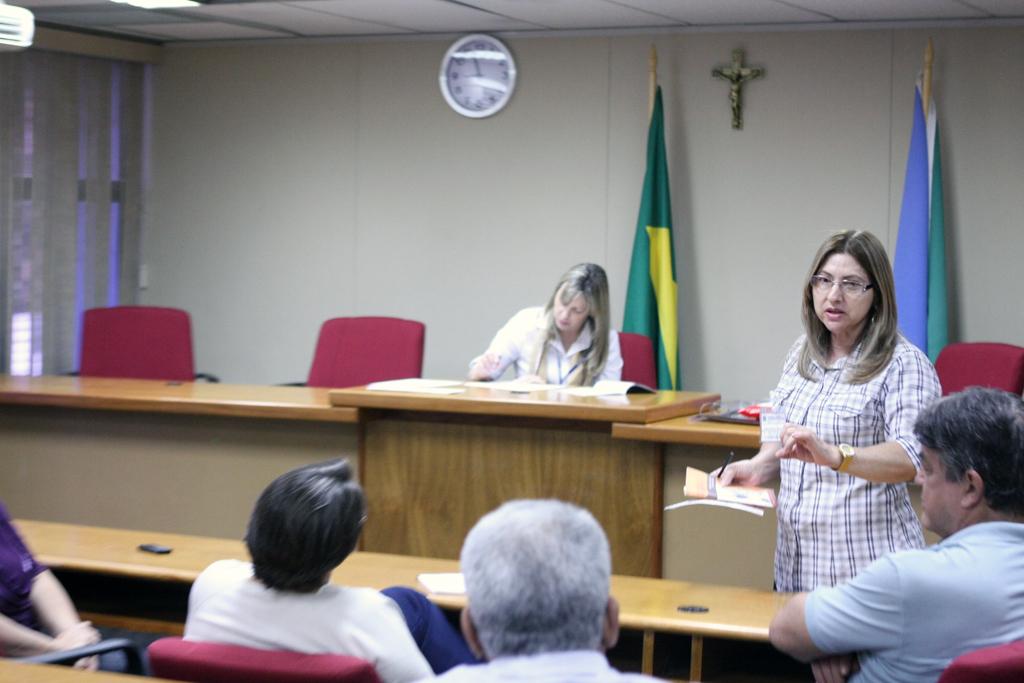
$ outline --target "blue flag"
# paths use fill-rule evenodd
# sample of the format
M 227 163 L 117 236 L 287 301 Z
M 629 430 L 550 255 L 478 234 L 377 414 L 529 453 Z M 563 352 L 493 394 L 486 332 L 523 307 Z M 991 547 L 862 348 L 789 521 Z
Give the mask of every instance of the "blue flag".
M 904 336 L 930 356 L 933 361 L 947 341 L 947 311 L 941 161 L 934 104 L 930 105 L 927 120 L 924 112 L 920 82 L 915 90 L 913 120 L 894 262 L 894 272 L 899 325 Z

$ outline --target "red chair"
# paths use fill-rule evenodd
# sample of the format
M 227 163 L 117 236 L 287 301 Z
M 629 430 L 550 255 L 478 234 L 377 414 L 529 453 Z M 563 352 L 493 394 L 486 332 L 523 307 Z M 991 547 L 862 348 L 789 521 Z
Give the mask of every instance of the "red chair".
M 422 372 L 425 326 L 421 322 L 388 317 L 348 317 L 327 320 L 321 327 L 310 371 L 306 384 L 312 387 L 332 387 L 336 388 L 356 386 L 384 380 L 420 377 Z
M 1024 390 L 1024 348 L 1008 344 L 1000 343 L 979 342 L 977 343 L 954 343 L 943 348 L 936 360 L 935 366 L 944 395 L 958 392 L 970 386 L 981 386 L 1001 389 L 1020 395 Z
M 619 332 L 619 340 L 621 353 L 623 360 L 622 379 L 628 381 L 645 385 L 656 390 L 658 384 L 653 345 L 651 340 L 647 336 L 633 333 Z
M 156 677 L 195 683 L 382 683 L 370 662 L 355 657 L 333 654 L 308 654 L 275 650 L 265 650 L 225 644 L 186 641 L 179 637 L 166 637 L 153 642 L 148 648 L 151 673 Z
M 1016 641 L 1007 644 L 984 648 L 963 654 L 953 660 L 938 679 L 938 683 L 1019 683 L 1024 680 L 1024 641 Z
M 138 306 L 116 306 L 108 308 L 96 308 L 85 311 L 82 320 L 80 365 L 79 375 L 93 377 L 131 378 L 176 381 L 193 381 L 195 377 L 190 317 L 185 311 L 173 308 Z M 217 380 L 205 374 L 206 379 Z

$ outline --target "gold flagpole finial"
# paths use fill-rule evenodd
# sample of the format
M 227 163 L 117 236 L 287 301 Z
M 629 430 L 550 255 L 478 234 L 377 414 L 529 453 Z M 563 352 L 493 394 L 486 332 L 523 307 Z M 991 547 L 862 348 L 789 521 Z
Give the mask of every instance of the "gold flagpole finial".
M 934 58 L 934 52 L 932 40 L 929 36 L 924 53 L 924 62 L 922 92 L 923 103 L 923 109 L 926 119 L 929 112 L 931 99 L 932 83 L 932 70 Z
M 650 48 L 649 65 L 649 117 L 653 113 L 653 109 L 657 84 L 657 52 L 653 43 Z

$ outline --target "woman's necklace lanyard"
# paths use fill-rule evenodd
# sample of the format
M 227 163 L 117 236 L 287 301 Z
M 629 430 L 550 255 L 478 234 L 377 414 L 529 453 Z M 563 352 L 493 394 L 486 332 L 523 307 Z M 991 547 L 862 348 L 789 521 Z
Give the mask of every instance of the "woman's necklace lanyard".
M 557 363 L 558 383 L 559 385 L 563 385 L 568 377 L 583 363 L 583 359 L 577 361 L 563 376 L 562 371 L 561 355 L 556 358 Z

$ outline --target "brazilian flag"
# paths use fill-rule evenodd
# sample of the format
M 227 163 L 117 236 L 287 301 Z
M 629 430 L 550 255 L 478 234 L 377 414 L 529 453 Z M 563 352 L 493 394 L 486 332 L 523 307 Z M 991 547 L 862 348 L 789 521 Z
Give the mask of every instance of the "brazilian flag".
M 647 164 L 634 244 L 626 299 L 623 331 L 645 335 L 651 339 L 655 350 L 659 389 L 678 390 L 681 386 L 678 357 L 677 284 L 675 272 L 668 173 L 664 137 L 663 111 L 660 85 L 656 90 L 647 143 Z

